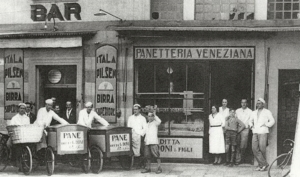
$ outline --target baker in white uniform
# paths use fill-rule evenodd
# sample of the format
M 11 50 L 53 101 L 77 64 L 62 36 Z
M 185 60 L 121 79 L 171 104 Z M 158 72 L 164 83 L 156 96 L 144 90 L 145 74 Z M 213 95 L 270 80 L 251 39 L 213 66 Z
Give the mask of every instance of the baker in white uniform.
M 134 110 L 134 114 L 129 117 L 128 120 L 127 126 L 132 128 L 132 146 L 135 158 L 140 156 L 141 140 L 141 136 L 144 136 L 146 132 L 147 124 L 146 119 L 145 117 L 141 115 L 140 110 L 141 112 L 141 107 L 138 103 L 133 106 Z
M 108 126 L 109 124 L 105 119 L 99 116 L 96 112 L 92 110 L 93 108 L 93 104 L 91 102 L 87 102 L 85 105 L 85 108 L 79 112 L 79 116 L 77 124 L 89 127 L 90 129 L 92 125 L 92 123 L 94 120 L 95 119 L 100 123 L 105 126 Z

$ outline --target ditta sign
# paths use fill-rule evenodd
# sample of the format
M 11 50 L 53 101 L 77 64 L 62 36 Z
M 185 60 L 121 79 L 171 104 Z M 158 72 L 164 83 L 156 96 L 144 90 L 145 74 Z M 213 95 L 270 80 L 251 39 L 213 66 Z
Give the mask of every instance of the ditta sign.
M 117 54 L 117 50 L 114 46 L 106 45 L 101 47 L 96 50 L 96 104 L 95 109 L 96 107 L 96 112 L 108 121 L 111 122 L 115 122 L 116 120 L 115 114 L 116 112 L 116 70 Z
M 4 65 L 5 71 L 4 69 L 5 87 L 5 95 L 4 99 L 5 103 L 5 119 L 11 119 L 18 111 L 18 104 L 22 102 L 23 102 L 24 98 L 23 99 L 24 93 L 23 94 L 24 86 L 24 63 L 23 50 L 19 49 L 7 49 L 4 53 Z
M 203 139 L 201 138 L 159 138 L 159 143 L 160 157 L 165 158 L 203 158 Z
M 135 59 L 254 59 L 255 57 L 255 48 L 253 47 L 135 47 L 134 52 Z
M 126 151 L 130 151 L 130 138 L 129 134 L 111 134 L 110 136 L 109 134 L 110 144 L 110 152 L 117 152 Z
M 84 132 L 82 131 L 74 131 L 70 132 L 61 132 L 60 135 L 61 135 L 60 140 L 61 151 L 79 151 L 84 150 Z

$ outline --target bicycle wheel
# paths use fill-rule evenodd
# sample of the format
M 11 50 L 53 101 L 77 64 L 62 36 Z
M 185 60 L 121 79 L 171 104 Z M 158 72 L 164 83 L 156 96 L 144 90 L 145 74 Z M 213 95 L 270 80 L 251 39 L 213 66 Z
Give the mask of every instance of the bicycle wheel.
M 278 156 L 271 164 L 268 171 L 268 177 L 286 177 L 290 172 L 290 164 L 289 166 L 291 159 L 292 155 L 288 153 L 286 153 Z
M 88 153 L 83 155 L 82 164 L 82 170 L 87 174 L 89 171 L 91 167 L 91 154 L 89 150 L 88 149 Z
M 32 167 L 32 154 L 30 148 L 28 146 L 24 146 L 23 148 L 22 146 L 21 162 L 21 168 L 23 172 L 25 175 L 29 175 L 31 173 Z
M 45 155 L 46 168 L 47 170 L 48 176 L 50 176 L 54 173 L 55 157 L 54 153 L 51 147 L 47 147 Z
M 3 172 L 6 168 L 9 162 L 9 150 L 7 146 L 2 146 L 0 149 L 0 172 Z
M 102 170 L 103 164 L 103 156 L 102 152 L 99 147 L 95 146 L 92 146 L 90 150 L 91 156 L 91 170 L 92 172 L 97 174 Z
M 124 156 L 120 156 L 119 159 L 121 165 L 123 169 L 127 170 L 131 170 L 132 167 L 134 163 L 134 157 L 133 155 L 129 156 L 131 155 L 122 155 Z

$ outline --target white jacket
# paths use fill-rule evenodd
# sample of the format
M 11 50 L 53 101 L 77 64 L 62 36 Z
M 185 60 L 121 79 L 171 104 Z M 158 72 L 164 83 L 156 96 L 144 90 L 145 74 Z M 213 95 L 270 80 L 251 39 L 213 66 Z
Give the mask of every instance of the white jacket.
M 262 134 L 269 133 L 269 128 L 273 126 L 275 123 L 275 121 L 273 117 L 271 112 L 267 109 L 263 108 L 258 118 L 258 110 L 253 111 L 251 115 L 250 122 L 249 120 L 249 125 L 252 129 L 253 133 Z

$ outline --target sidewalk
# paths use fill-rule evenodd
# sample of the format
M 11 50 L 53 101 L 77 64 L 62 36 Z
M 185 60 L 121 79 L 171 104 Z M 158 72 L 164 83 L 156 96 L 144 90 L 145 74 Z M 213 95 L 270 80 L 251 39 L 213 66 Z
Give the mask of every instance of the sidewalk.
M 249 165 L 242 165 L 231 167 L 227 167 L 222 165 L 218 166 L 202 164 L 171 163 L 163 163 L 162 165 L 163 173 L 159 174 L 155 174 L 156 164 L 152 164 L 152 170 L 153 172 L 145 174 L 140 173 L 141 169 L 133 169 L 129 171 L 123 170 L 118 163 L 114 163 L 109 166 L 104 166 L 103 170 L 98 174 L 88 173 L 90 174 L 84 174 L 80 168 L 75 168 L 65 164 L 59 164 L 55 166 L 55 170 L 53 175 L 58 177 L 63 176 L 92 176 L 115 177 L 163 177 L 267 177 L 267 171 L 263 172 L 255 171 L 254 172 L 255 166 Z M 0 173 L 0 176 L 26 176 L 22 173 L 18 172 L 17 168 L 10 167 L 4 171 Z M 36 171 L 32 172 L 30 176 L 47 176 L 46 168 L 44 166 L 40 166 Z

